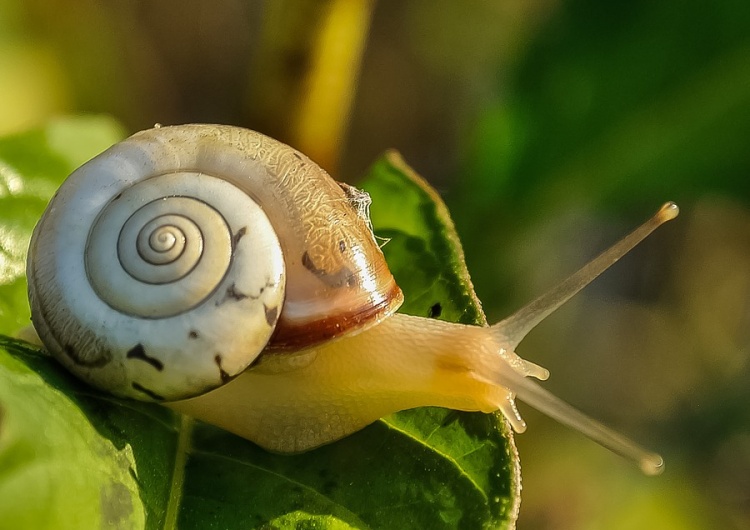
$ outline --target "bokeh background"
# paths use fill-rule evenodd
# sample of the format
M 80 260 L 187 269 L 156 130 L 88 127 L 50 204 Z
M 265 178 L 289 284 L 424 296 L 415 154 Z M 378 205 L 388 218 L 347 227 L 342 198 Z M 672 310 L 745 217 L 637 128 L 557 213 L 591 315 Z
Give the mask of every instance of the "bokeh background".
M 518 437 L 524 484 L 519 529 L 750 529 L 750 141 L 750 4 L 745 0 L 696 1 L 498 0 L 380 0 L 158 0 L 0 0 L 0 134 L 21 131 L 68 113 L 103 113 L 116 117 L 129 133 L 158 123 L 217 122 L 246 126 L 276 137 L 307 153 L 339 179 L 354 182 L 384 149 L 394 147 L 441 192 L 454 216 L 477 292 L 491 321 L 498 320 L 553 285 L 652 213 L 665 199 L 678 201 L 683 213 L 533 332 L 518 352 L 552 370 L 546 386 L 578 407 L 664 454 L 668 470 L 660 478 L 646 478 L 634 467 L 521 404 L 530 431 Z

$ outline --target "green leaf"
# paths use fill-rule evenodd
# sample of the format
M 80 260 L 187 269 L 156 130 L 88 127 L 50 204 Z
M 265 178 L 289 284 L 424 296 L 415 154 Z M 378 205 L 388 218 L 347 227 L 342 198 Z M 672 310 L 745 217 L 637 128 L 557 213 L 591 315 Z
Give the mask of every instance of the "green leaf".
M 150 528 L 161 527 L 169 501 L 179 418 L 166 409 L 149 404 L 113 399 L 88 388 L 70 376 L 50 357 L 17 340 L 2 337 L 0 344 L 0 527 L 17 529 L 142 528 L 148 518 Z
M 0 359 L 0 373 L 3 383 L 0 392 L 2 403 L 2 451 L 0 457 L 2 476 L 0 483 L 0 511 L 5 528 L 48 528 L 57 521 L 75 519 L 76 524 L 89 528 L 102 527 L 106 523 L 116 527 L 135 528 L 144 524 L 145 516 L 140 502 L 137 482 L 130 472 L 135 463 L 130 445 L 119 447 L 100 434 L 79 403 L 67 398 L 65 385 L 57 388 L 35 373 L 32 360 L 28 365 L 5 354 Z
M 367 178 L 361 184 L 372 197 L 371 217 L 376 233 L 385 242 L 382 248 L 395 279 L 407 295 L 400 311 L 417 316 L 438 317 L 447 321 L 484 325 L 486 321 L 469 276 L 460 242 L 447 208 L 435 191 L 403 161 L 398 153 L 391 151 L 373 165 Z
M 514 524 L 519 498 L 518 458 L 508 428 L 500 416 L 427 408 L 396 413 L 341 441 L 301 455 L 273 455 L 244 440 L 219 429 L 173 413 L 157 405 L 115 399 L 91 389 L 69 376 L 54 360 L 22 342 L 7 338 L 0 340 L 0 522 L 13 528 L 313 528 L 336 529 L 447 528 L 510 528 Z M 404 312 L 482 325 L 485 321 L 465 268 L 461 248 L 446 209 L 435 193 L 394 154 L 390 153 L 374 165 L 364 184 L 373 196 L 372 219 L 377 235 L 389 238 L 384 250 L 406 297 Z M 58 183 L 75 166 L 116 139 L 118 127 L 102 128 L 102 121 L 67 121 L 67 133 L 55 135 L 52 127 L 0 141 L 0 167 L 11 167 L 25 193 L 8 194 L 0 218 L 0 230 L 15 226 L 17 270 L 0 287 L 3 315 L 1 332 L 9 333 L 28 321 L 23 272 L 25 249 L 33 223 Z
M 92 117 L 59 119 L 50 123 L 44 128 L 0 139 L 0 333 L 11 334 L 29 323 L 29 312 L 26 292 L 25 269 L 26 253 L 33 228 L 41 216 L 48 201 L 67 175 L 74 169 L 123 137 L 123 129 L 109 117 Z

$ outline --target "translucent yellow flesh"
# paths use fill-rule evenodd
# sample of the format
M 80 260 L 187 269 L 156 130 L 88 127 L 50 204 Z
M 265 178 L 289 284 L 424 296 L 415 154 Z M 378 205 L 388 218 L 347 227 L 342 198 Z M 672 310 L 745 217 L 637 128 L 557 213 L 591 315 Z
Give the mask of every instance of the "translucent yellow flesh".
M 305 366 L 286 370 L 278 368 L 282 363 L 274 359 L 242 374 L 232 382 L 204 396 L 170 404 L 175 409 L 224 428 L 276 452 L 299 452 L 342 438 L 393 412 L 421 406 L 442 406 L 459 410 L 493 411 L 512 402 L 510 394 L 506 389 L 475 378 L 473 373 L 485 362 L 503 364 L 497 352 L 497 347 L 487 329 L 395 314 L 377 326 L 355 335 L 323 345 L 300 354 L 315 358 Z

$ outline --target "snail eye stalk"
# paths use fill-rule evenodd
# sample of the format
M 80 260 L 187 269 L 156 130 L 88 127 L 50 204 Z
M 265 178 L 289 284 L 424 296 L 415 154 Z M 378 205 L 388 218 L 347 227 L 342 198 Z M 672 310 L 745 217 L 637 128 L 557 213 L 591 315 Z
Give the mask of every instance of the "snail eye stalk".
M 499 341 L 508 351 L 514 351 L 529 332 L 550 314 L 576 294 L 664 223 L 677 217 L 679 209 L 675 203 L 669 202 L 661 207 L 654 216 L 552 289 L 525 306 L 509 317 L 491 326 Z M 498 370 L 493 379 L 499 381 L 514 392 L 518 398 L 556 420 L 580 432 L 610 450 L 636 462 L 645 474 L 654 475 L 663 472 L 663 459 L 658 455 L 645 450 L 632 441 L 590 418 L 522 375 L 532 375 L 546 380 L 546 371 L 539 370 L 526 374 Z M 515 421 L 523 428 L 526 424 L 517 416 Z
M 641 242 L 657 228 L 666 222 L 677 217 L 679 210 L 678 206 L 672 202 L 667 202 L 651 218 L 611 247 L 589 262 L 569 277 L 507 318 L 492 326 L 507 339 L 510 349 L 514 350 L 527 334 L 550 314 L 566 302 L 600 275 Z

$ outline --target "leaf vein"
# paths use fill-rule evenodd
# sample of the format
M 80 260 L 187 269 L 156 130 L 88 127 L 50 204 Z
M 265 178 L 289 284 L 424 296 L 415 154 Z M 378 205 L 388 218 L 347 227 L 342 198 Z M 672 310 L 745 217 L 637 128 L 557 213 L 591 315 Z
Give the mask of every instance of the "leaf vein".
M 475 488 L 487 502 L 489 502 L 489 498 L 487 494 L 470 474 L 462 467 L 457 459 L 450 455 L 440 450 L 435 446 L 430 444 L 426 441 L 415 436 L 411 433 L 395 425 L 388 420 L 383 418 L 381 420 L 387 427 L 396 431 L 410 438 L 419 444 L 432 451 L 436 454 L 452 464 L 458 470 L 460 475 L 464 476 Z
M 254 463 L 236 458 L 223 454 L 218 454 L 203 450 L 193 450 L 191 454 L 200 455 L 209 458 L 213 458 L 225 460 L 269 474 L 281 480 L 301 488 L 325 500 L 332 505 L 338 506 L 355 521 L 359 528 L 363 530 L 369 530 L 372 528 L 363 521 L 353 512 L 345 506 L 307 484 L 295 480 L 290 477 L 260 466 Z
M 189 452 L 192 444 L 193 419 L 187 416 L 182 416 L 178 433 L 178 441 L 174 461 L 174 466 L 169 489 L 169 497 L 164 522 L 164 526 L 165 530 L 172 530 L 177 528 L 177 522 L 185 477 L 185 469 Z

